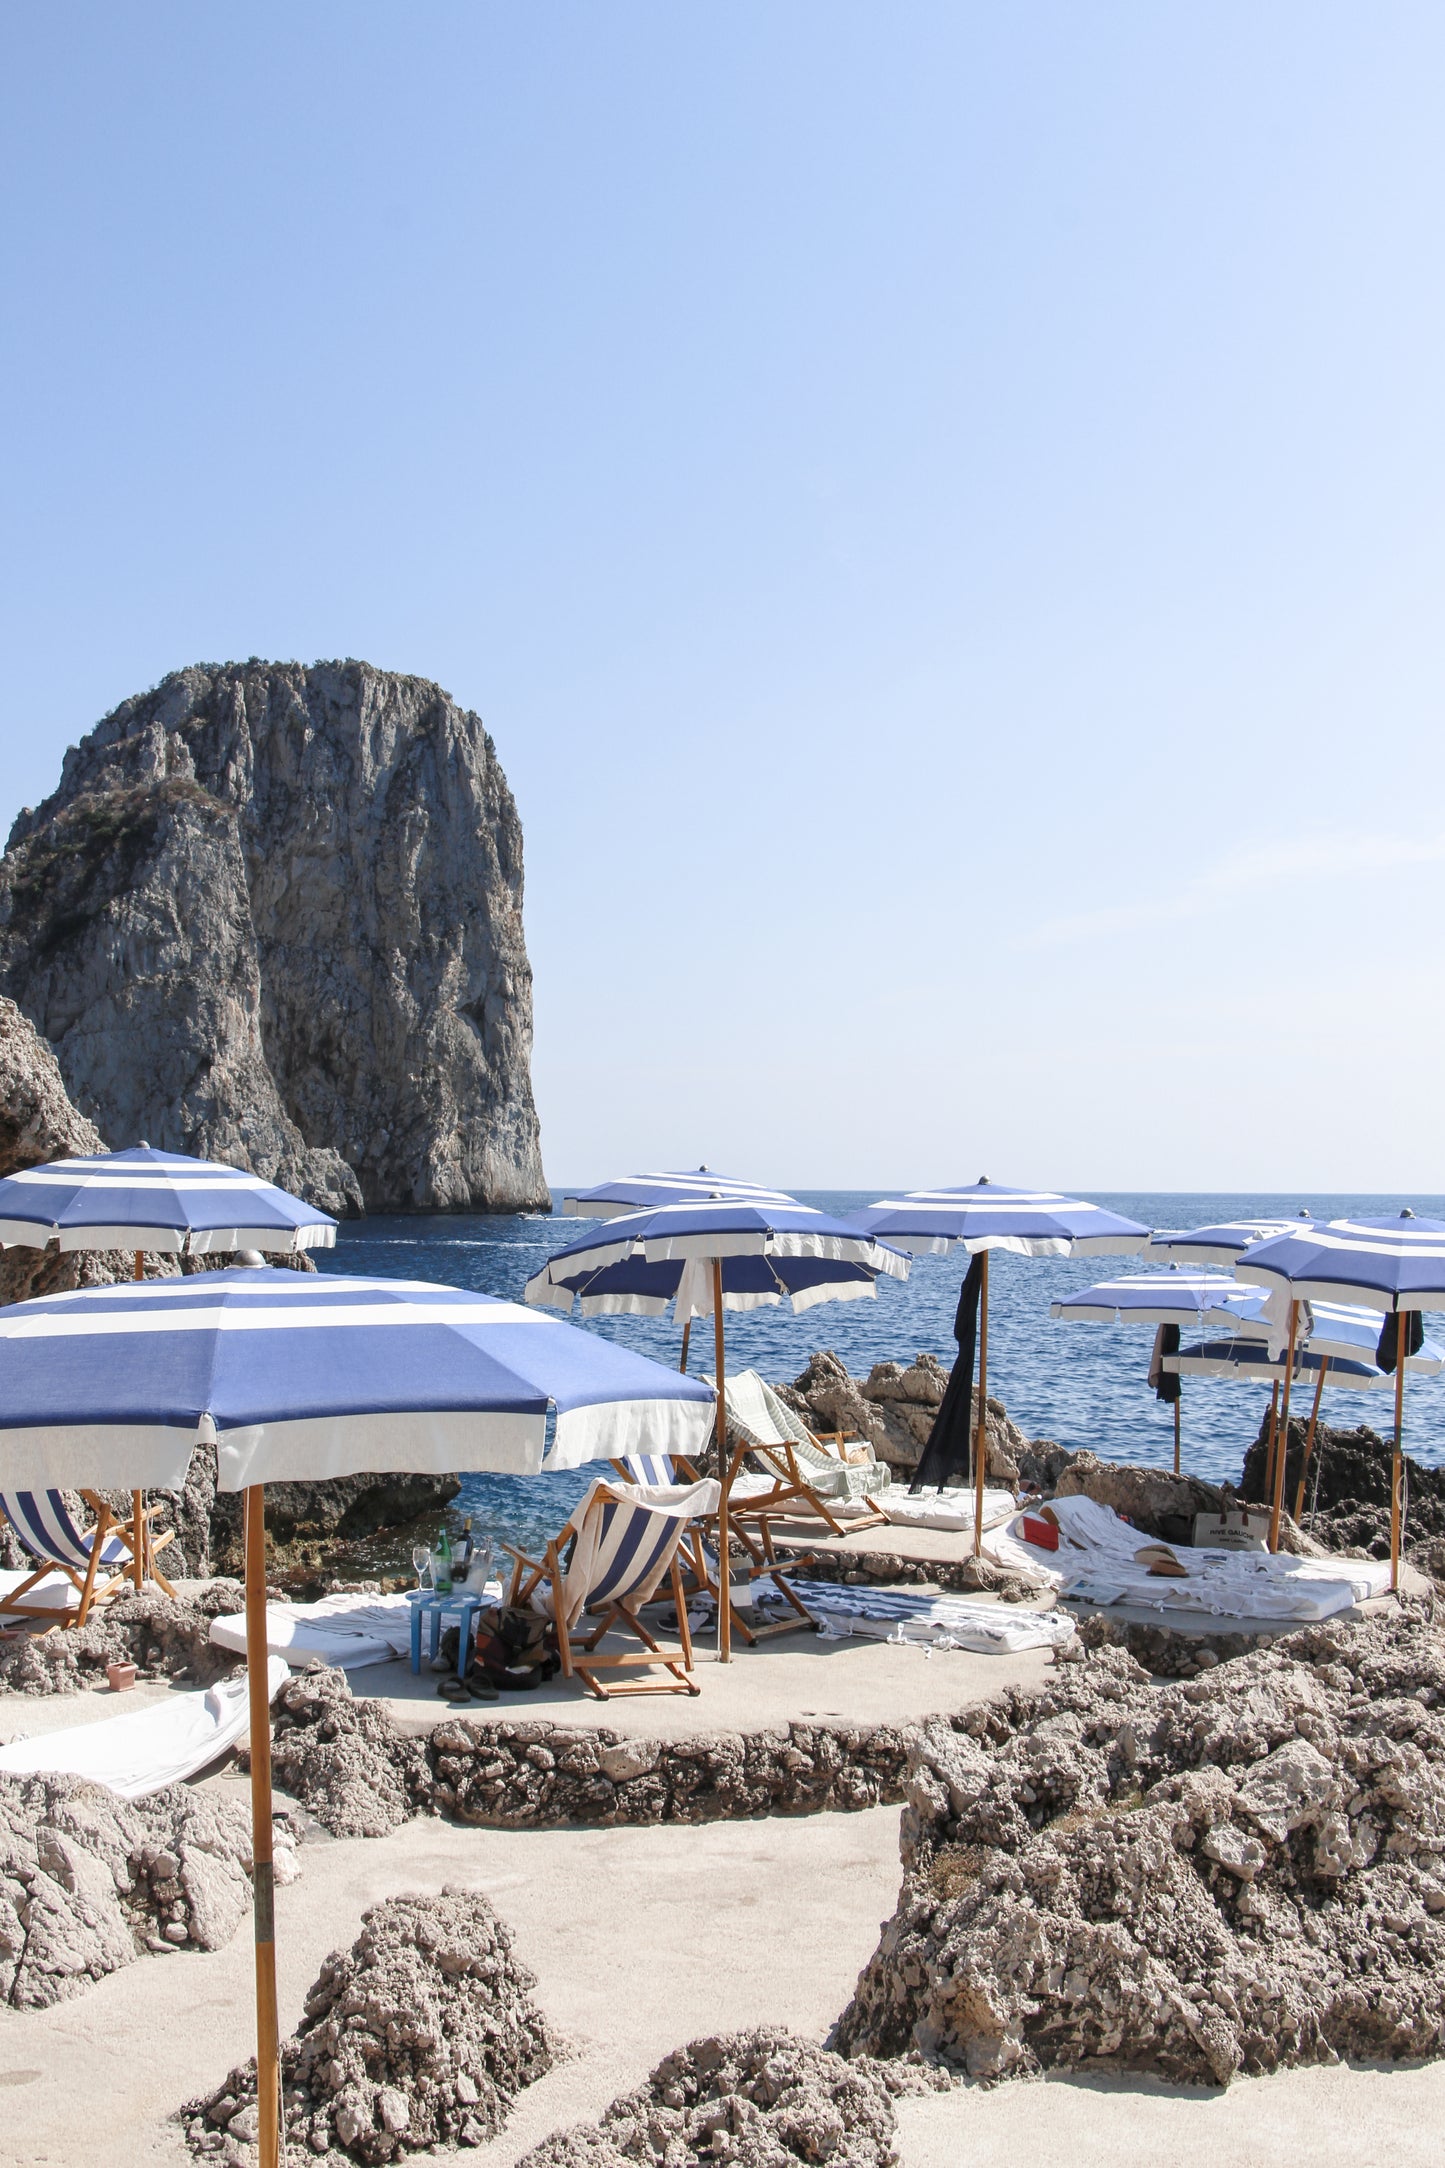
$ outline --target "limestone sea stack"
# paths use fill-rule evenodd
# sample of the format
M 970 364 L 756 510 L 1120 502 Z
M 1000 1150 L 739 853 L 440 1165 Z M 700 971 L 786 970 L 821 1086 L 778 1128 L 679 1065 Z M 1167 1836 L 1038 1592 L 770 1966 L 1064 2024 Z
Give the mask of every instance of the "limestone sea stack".
M 435 684 L 351 661 L 305 665 L 252 662 L 182 669 L 118 708 L 67 753 L 56 793 L 17 819 L 0 866 L 0 984 L 52 1044 L 70 1097 L 115 1148 L 141 1141 L 243 1165 L 333 1211 L 548 1209 L 531 1081 L 532 986 L 522 927 L 522 835 L 516 808 L 486 729 Z

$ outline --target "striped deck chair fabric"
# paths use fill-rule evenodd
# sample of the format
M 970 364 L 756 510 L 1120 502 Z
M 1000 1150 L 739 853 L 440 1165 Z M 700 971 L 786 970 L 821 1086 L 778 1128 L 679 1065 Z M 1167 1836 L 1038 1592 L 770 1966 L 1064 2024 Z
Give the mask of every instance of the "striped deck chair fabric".
M 637 1486 L 597 1481 L 539 1562 L 508 1546 L 515 1563 L 508 1601 L 549 1613 L 554 1622 L 563 1675 L 580 1677 L 591 1693 L 604 1700 L 621 1693 L 700 1691 L 692 1677 L 691 1640 L 677 1559 L 678 1548 L 694 1515 L 716 1513 L 720 1492 L 718 1482 L 706 1480 L 684 1486 Z M 659 1643 L 639 1614 L 666 1579 L 670 1583 L 677 1612 L 680 1647 L 670 1648 Z M 606 1686 L 596 1674 L 640 1667 L 661 1668 L 668 1677 Z M 641 1641 L 641 1650 L 601 1653 L 598 1645 L 614 1629 Z M 589 1614 L 598 1620 L 587 1632 L 581 1631 Z
M 871 1446 L 862 1441 L 848 1449 L 860 1457 L 849 1460 L 823 1446 L 800 1418 L 755 1371 L 744 1371 L 727 1380 L 726 1395 L 730 1424 L 758 1450 L 791 1445 L 811 1487 L 828 1498 L 873 1497 L 890 1486 L 891 1472 L 874 1458 Z
M 104 1500 L 85 1494 L 97 1517 L 94 1526 L 85 1532 L 78 1527 L 60 1489 L 34 1492 L 0 1492 L 0 1510 L 39 1568 L 0 1601 L 0 1611 L 30 1619 L 55 1619 L 82 1625 L 93 1605 L 130 1574 L 134 1560 L 131 1523 L 114 1519 Z M 60 1609 L 27 1603 L 27 1594 L 58 1571 L 76 1592 L 77 1602 Z
M 776 1518 L 798 1509 L 799 1495 L 794 1486 L 774 1476 L 735 1471 L 730 1487 L 731 1534 L 748 1556 L 745 1568 L 734 1555 L 730 1580 L 733 1632 L 747 1645 L 755 1645 L 760 1638 L 817 1624 L 805 1608 L 793 1598 L 772 1544 L 768 1508 Z M 678 1552 L 684 1590 L 689 1602 L 701 1596 L 716 1605 L 721 1590 L 716 1513 L 696 1513 Z M 785 1622 L 764 1626 L 740 1617 L 734 1590 L 741 1579 L 749 1585 L 763 1577 L 770 1579 L 776 1592 L 793 1613 Z M 675 1464 L 669 1456 L 627 1455 L 611 1464 L 630 1483 L 655 1485 L 680 1479 L 673 1471 L 677 1464 L 695 1481 L 689 1463 Z M 796 1570 L 797 1561 L 789 1560 L 789 1570 Z

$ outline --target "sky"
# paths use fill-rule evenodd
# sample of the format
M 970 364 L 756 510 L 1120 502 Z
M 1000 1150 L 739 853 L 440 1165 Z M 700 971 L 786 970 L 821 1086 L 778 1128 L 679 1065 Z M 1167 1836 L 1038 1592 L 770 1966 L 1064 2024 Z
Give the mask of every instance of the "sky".
M 519 5 L 94 6 L 9 10 L 0 39 L 0 821 L 53 789 L 64 749 L 118 702 L 192 661 L 352 656 L 435 679 L 487 721 L 523 818 L 544 1161 L 558 1184 L 698 1161 L 789 1187 L 891 1187 L 993 1179 L 1087 1189 L 1443 1191 L 1445 668 L 1444 138 L 1438 124 L 1445 14 L 1437 5 L 947 3 L 816 0 Z

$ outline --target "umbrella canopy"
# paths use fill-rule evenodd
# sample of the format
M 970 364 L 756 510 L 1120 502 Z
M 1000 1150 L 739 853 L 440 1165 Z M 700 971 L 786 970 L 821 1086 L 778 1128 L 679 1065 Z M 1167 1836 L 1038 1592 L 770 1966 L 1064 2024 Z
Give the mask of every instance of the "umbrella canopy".
M 1306 1345 L 1311 1351 L 1366 1362 L 1378 1368 L 1377 1351 L 1381 1334 L 1381 1313 L 1366 1307 L 1313 1300 L 1308 1304 L 1308 1331 Z M 1436 1375 L 1445 1364 L 1445 1355 L 1436 1343 L 1424 1342 L 1417 1351 L 1405 1355 L 1406 1369 L 1426 1375 Z
M 1197 1325 L 1218 1324 L 1238 1330 L 1256 1324 L 1259 1337 L 1265 1337 L 1267 1296 L 1242 1287 L 1239 1282 L 1225 1275 L 1171 1271 L 1131 1275 L 1102 1282 L 1050 1304 L 1051 1318 L 1072 1322 Z
M 62 1251 L 92 1248 L 199 1253 L 248 1247 L 282 1254 L 335 1244 L 336 1220 L 247 1171 L 142 1147 L 65 1159 L 22 1171 L 0 1180 L 0 1243 L 41 1247 L 56 1239 Z
M 679 1321 L 712 1314 L 714 1287 L 709 1261 L 696 1259 L 648 1261 L 645 1257 L 630 1257 L 599 1267 L 579 1259 L 575 1270 L 549 1282 L 544 1269 L 527 1288 L 527 1299 L 567 1311 L 575 1295 L 583 1315 L 629 1314 L 662 1315 L 673 1303 Z M 721 1259 L 723 1309 L 743 1311 L 787 1301 L 799 1313 L 822 1301 L 875 1297 L 878 1271 L 862 1263 L 826 1258 L 749 1255 Z
M 563 1209 L 564 1216 L 605 1218 L 651 1206 L 715 1199 L 771 1205 L 794 1202 L 787 1193 L 720 1175 L 704 1166 L 692 1171 L 659 1172 L 620 1177 L 593 1188 L 564 1196 Z
M 705 1199 L 622 1214 L 563 1247 L 527 1285 L 527 1301 L 547 1301 L 546 1289 L 559 1289 L 582 1268 L 596 1269 L 625 1260 L 645 1259 L 648 1263 L 752 1257 L 821 1259 L 862 1265 L 897 1278 L 908 1277 L 909 1259 L 859 1228 L 787 1197 L 773 1203 Z
M 217 1444 L 219 1487 L 235 1491 L 269 1481 L 317 1480 L 364 1471 L 473 1469 L 527 1474 L 641 1450 L 690 1454 L 700 1449 L 710 1428 L 713 1396 L 700 1382 L 521 1305 L 449 1287 L 258 1268 L 76 1291 L 0 1309 L 0 1441 L 8 1485 L 19 1490 L 113 1484 L 179 1489 L 196 1443 Z
M 1216 1224 L 1185 1231 L 1156 1230 L 1149 1237 L 1146 1253 L 1163 1261 L 1181 1264 L 1232 1266 L 1254 1244 L 1296 1230 L 1297 1222 L 1278 1218 L 1242 1220 Z
M 1280 1290 L 1290 1297 L 1359 1304 L 1378 1312 L 1445 1309 L 1445 1222 L 1406 1214 L 1397 1217 L 1312 1222 L 1246 1251 L 1235 1263 L 1235 1276 L 1242 1281 Z
M 1030 1256 L 1055 1255 L 1136 1254 L 1149 1238 L 1148 1228 L 1094 1204 L 1052 1193 L 1010 1188 L 984 1179 L 971 1186 L 915 1192 L 880 1201 L 854 1217 L 857 1225 L 886 1240 L 943 1255 L 957 1243 L 972 1253 L 988 1249 L 1003 1249 Z
M 1183 1375 L 1194 1375 L 1241 1383 L 1281 1383 L 1291 1372 L 1285 1355 L 1274 1355 L 1262 1342 L 1232 1337 L 1197 1344 L 1163 1357 L 1164 1369 Z M 1297 1353 L 1292 1375 L 1316 1381 L 1323 1367 L 1325 1384 L 1360 1391 L 1380 1390 L 1391 1385 L 1390 1375 L 1372 1363 L 1326 1355 L 1308 1347 Z

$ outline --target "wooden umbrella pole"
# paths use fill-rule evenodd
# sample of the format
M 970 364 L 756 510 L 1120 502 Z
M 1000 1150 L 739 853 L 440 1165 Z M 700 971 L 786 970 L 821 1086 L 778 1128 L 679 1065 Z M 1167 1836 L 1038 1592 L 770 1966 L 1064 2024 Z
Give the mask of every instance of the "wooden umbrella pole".
M 1403 1477 L 1403 1404 L 1406 1348 L 1408 1344 L 1402 1312 L 1396 1310 L 1395 1431 L 1392 1464 L 1391 1528 L 1391 1591 L 1398 1593 L 1402 1520 L 1401 1508 Z
M 1320 1359 L 1320 1369 L 1308 1424 L 1294 1506 L 1294 1517 L 1297 1523 L 1302 1523 L 1307 1472 L 1313 1450 L 1322 1395 L 1329 1365 L 1329 1358 L 1323 1355 Z
M 266 1604 L 264 1489 L 255 1485 L 244 1492 L 245 1601 L 251 1777 L 258 2111 L 259 2121 L 259 2168 L 278 2168 L 280 2137 L 279 2031 L 275 1955 L 271 1756 Z
M 1177 1478 L 1181 1472 L 1181 1423 L 1182 1389 L 1180 1395 L 1175 1399 L 1173 1407 L 1174 1425 L 1174 1473 Z
M 1272 1494 L 1269 1548 L 1272 1553 L 1278 1552 L 1287 1455 L 1290 1391 L 1295 1359 L 1298 1307 L 1297 1302 L 1291 1298 L 1286 1364 L 1276 1445 L 1274 1479 Z
M 679 1367 L 681 1372 L 686 1373 L 687 1369 L 691 1324 L 692 1320 L 690 1316 L 684 1322 L 680 1362 Z
M 719 1607 L 718 1640 L 719 1661 L 727 1664 L 731 1659 L 731 1581 L 729 1513 L 730 1478 L 725 1398 L 725 1341 L 721 1258 L 713 1259 L 713 1293 L 715 1328 L 715 1359 L 717 1394 L 716 1424 L 719 1474 L 721 1485 L 719 1508 Z
M 1263 1501 L 1267 1506 L 1273 1494 L 1275 1457 L 1278 1429 L 1279 1380 L 1272 1380 L 1267 1454 Z
M 131 1576 L 138 1593 L 143 1590 L 148 1570 L 148 1525 L 145 1517 L 143 1492 L 138 1490 L 132 1492 L 132 1528 L 131 1533 L 132 1553 Z M 137 1250 L 134 1254 L 134 1280 L 139 1283 L 144 1277 L 144 1251 Z
M 987 1450 L 986 1416 L 987 1411 L 988 1252 L 986 1248 L 982 1254 L 982 1268 L 980 1284 L 978 1409 L 975 1439 L 975 1516 L 973 1556 L 981 1556 Z

